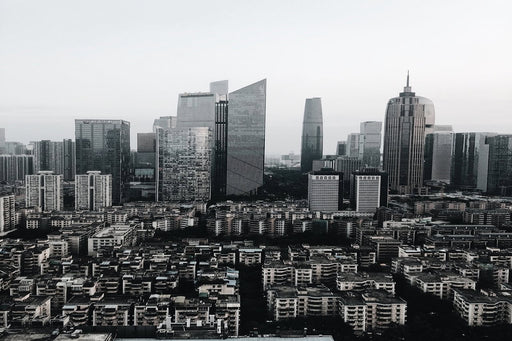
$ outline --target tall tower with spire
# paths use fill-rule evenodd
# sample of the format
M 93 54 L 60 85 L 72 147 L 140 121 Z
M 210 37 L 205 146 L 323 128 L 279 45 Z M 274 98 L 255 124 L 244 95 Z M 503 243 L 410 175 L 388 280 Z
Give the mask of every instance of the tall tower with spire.
M 413 193 L 422 187 L 425 138 L 426 131 L 429 124 L 433 126 L 435 114 L 434 105 L 432 101 L 426 98 L 418 96 L 413 92 L 409 82 L 409 73 L 408 71 L 406 84 L 404 91 L 399 94 L 399 97 L 391 98 L 388 102 L 386 112 L 384 128 L 384 142 L 383 165 L 384 170 L 388 173 L 390 189 L 395 192 L 405 194 Z

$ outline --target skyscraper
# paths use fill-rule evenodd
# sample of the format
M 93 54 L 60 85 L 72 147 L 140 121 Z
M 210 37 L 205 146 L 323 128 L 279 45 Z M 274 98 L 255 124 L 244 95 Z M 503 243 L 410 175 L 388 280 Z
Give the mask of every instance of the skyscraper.
M 318 160 L 322 158 L 323 154 L 323 124 L 321 100 L 320 98 L 307 98 L 305 104 L 305 108 L 304 112 L 302 136 L 301 157 L 301 171 L 304 173 L 312 170 L 312 164 L 313 160 Z
M 0 155 L 0 182 L 5 182 L 9 184 L 14 183 L 18 181 L 23 182 L 25 181 L 26 175 L 34 174 L 33 159 L 33 155 Z
M 381 135 L 382 127 L 382 122 L 376 121 L 366 121 L 360 123 L 359 150 L 359 157 L 367 167 L 380 167 L 380 155 L 381 143 L 382 133 Z
M 156 152 L 156 133 L 137 133 L 137 150 L 132 156 L 133 172 L 130 183 L 130 200 L 135 201 L 146 200 L 151 201 L 155 201 L 155 192 Z
M 153 127 L 153 132 L 155 132 L 158 127 L 166 129 L 176 128 L 177 121 L 177 117 L 175 116 L 162 116 L 159 118 L 154 120 Z
M 104 208 L 112 206 L 112 175 L 110 174 L 103 175 L 98 171 L 88 171 L 87 174 L 76 175 L 75 182 L 75 210 L 102 211 Z
M 449 131 L 435 131 L 426 135 L 425 144 L 424 180 L 440 181 L 449 184 L 451 179 L 452 152 L 453 144 L 453 133 Z
M 227 120 L 226 173 L 226 195 L 248 195 L 255 194 L 258 188 L 263 185 L 265 146 L 266 91 L 266 79 L 254 83 L 229 94 L 229 110 Z
M 451 184 L 462 189 L 479 189 L 485 192 L 487 191 L 488 163 L 489 159 L 489 146 L 486 142 L 486 137 L 498 135 L 496 133 L 464 132 L 464 133 L 455 133 L 454 138 L 451 173 Z
M 75 142 L 71 139 L 63 139 L 63 169 L 64 173 L 63 173 L 65 181 L 73 181 L 75 177 L 76 161 L 76 151 Z
M 408 74 L 406 87 L 402 93 L 398 97 L 390 99 L 387 105 L 385 121 L 383 167 L 388 174 L 391 190 L 401 193 L 412 193 L 416 190 L 422 187 L 426 120 L 427 117 L 434 118 L 434 105 L 429 99 L 422 97 L 416 96 L 409 85 L 409 76 Z
M 487 189 L 488 193 L 506 196 L 512 195 L 512 135 L 497 135 L 495 136 L 487 137 L 487 143 L 489 146 L 488 172 Z
M 347 136 L 347 156 L 352 157 L 356 157 L 360 158 L 360 154 L 359 150 L 360 146 L 360 134 L 358 133 L 352 133 Z
M 13 194 L 5 195 L 0 194 L 0 234 L 6 232 L 15 228 L 16 219 L 15 212 L 15 197 Z
M 57 174 L 64 174 L 64 180 L 70 181 L 74 181 L 75 161 L 75 143 L 70 139 L 65 139 L 62 141 L 56 141 L 44 140 L 33 142 L 33 151 L 35 172 L 50 170 Z
M 345 141 L 338 141 L 337 144 L 336 155 L 339 156 L 345 156 L 347 151 L 347 142 Z
M 194 128 L 184 128 L 164 129 L 160 128 L 157 130 L 158 162 L 157 168 L 158 172 L 157 177 L 157 201 L 208 201 L 211 196 L 212 131 L 207 127 L 196 127 Z
M 63 209 L 63 178 L 61 174 L 56 175 L 51 171 L 39 171 L 38 174 L 32 175 L 27 175 L 25 185 L 26 193 L 25 195 L 26 207 L 37 207 L 44 211 L 58 211 Z
M 76 174 L 85 174 L 89 171 L 100 171 L 104 174 L 112 174 L 112 199 L 114 206 L 124 202 L 129 185 L 130 159 L 130 126 L 129 122 L 121 120 L 75 120 L 76 154 Z
M 186 93 L 184 94 L 180 94 L 178 99 L 177 118 L 177 128 L 208 127 L 213 131 L 215 124 L 215 108 L 216 98 L 214 93 Z

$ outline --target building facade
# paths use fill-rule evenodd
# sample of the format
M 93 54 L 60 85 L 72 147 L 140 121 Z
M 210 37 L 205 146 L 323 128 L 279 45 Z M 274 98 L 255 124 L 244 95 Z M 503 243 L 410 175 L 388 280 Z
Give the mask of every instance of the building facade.
M 313 160 L 318 160 L 322 158 L 323 154 L 323 124 L 321 100 L 320 98 L 307 98 L 305 104 L 305 108 L 304 112 L 302 136 L 301 159 L 301 171 L 304 173 L 312 170 L 312 164 Z
M 15 195 L 0 195 L 0 234 L 11 230 L 15 228 L 16 219 L 15 212 Z
M 342 183 L 343 179 L 341 174 L 332 170 L 320 170 L 322 171 L 313 172 L 308 175 L 308 200 L 310 211 L 321 211 L 326 212 L 339 211 L 343 202 L 342 197 Z
M 453 146 L 453 132 L 445 131 L 437 132 L 437 131 L 426 135 L 425 142 L 425 147 L 424 180 L 427 180 L 443 182 L 449 184 L 451 180 L 452 152 Z
M 384 141 L 383 168 L 388 173 L 390 185 L 390 189 L 399 193 L 413 193 L 423 186 L 423 171 L 425 136 L 427 119 L 433 120 L 434 114 L 434 105 L 429 99 L 422 97 L 416 96 L 409 85 L 409 75 L 403 92 L 399 96 L 389 100 L 386 111 Z
M 88 171 L 87 174 L 80 175 L 76 175 L 75 180 L 75 210 L 102 211 L 104 208 L 112 206 L 112 176 L 109 174 L 102 174 L 98 171 Z
M 26 201 L 26 207 L 35 207 L 39 208 L 43 211 L 59 211 L 63 209 L 63 176 L 60 174 L 55 174 L 51 171 L 41 171 L 34 175 L 27 175 L 25 183 L 26 191 L 25 197 Z
M 76 174 L 86 174 L 87 171 L 100 171 L 104 174 L 112 174 L 112 196 L 113 204 L 118 205 L 125 201 L 129 185 L 130 161 L 130 126 L 129 122 L 121 120 L 80 120 L 75 120 L 76 160 Z
M 378 207 L 387 206 L 388 194 L 388 177 L 386 173 L 374 168 L 370 168 L 368 169 L 363 169 L 352 173 L 351 186 L 351 202 L 352 208 L 358 212 L 362 212 L 375 213 Z
M 26 175 L 34 174 L 33 155 L 7 155 L 3 154 L 5 155 L 0 155 L 0 182 L 4 182 L 10 184 L 17 182 L 24 182 Z
M 496 194 L 504 196 L 508 196 L 512 195 L 512 135 L 499 135 L 486 138 L 489 146 L 488 173 L 487 184 L 487 193 Z
M 360 123 L 359 148 L 359 157 L 363 162 L 364 165 L 368 167 L 380 167 L 381 152 L 382 126 L 382 122 L 376 121 L 366 121 Z

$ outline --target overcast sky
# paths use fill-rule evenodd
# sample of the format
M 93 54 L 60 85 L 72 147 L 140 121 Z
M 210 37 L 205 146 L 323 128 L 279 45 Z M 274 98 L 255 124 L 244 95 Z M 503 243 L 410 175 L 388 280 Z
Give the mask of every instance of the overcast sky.
M 74 138 L 74 118 L 117 118 L 131 121 L 132 149 L 136 146 L 135 133 L 151 131 L 153 119 L 161 115 L 176 115 L 177 95 L 183 92 L 208 91 L 209 81 L 229 79 L 231 91 L 267 77 L 267 119 L 266 132 L 267 154 L 299 153 L 305 97 L 322 97 L 324 125 L 324 154 L 334 153 L 337 140 L 345 140 L 348 133 L 358 131 L 360 121 L 383 120 L 387 100 L 402 91 L 409 68 L 413 92 L 433 100 L 436 110 L 436 124 L 453 124 L 455 131 L 492 131 L 512 134 L 512 1 L 411 1 L 277 1 L 221 1 L 138 1 L 0 0 L 0 127 L 5 127 L 7 140 L 26 142 L 32 140 Z

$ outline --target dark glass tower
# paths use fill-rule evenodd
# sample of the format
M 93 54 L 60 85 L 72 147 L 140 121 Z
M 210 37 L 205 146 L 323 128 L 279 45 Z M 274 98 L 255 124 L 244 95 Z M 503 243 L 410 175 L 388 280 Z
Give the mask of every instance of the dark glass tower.
M 385 121 L 383 167 L 388 174 L 390 189 L 393 191 L 406 194 L 411 193 L 422 186 L 426 122 L 428 117 L 433 120 L 434 114 L 434 106 L 431 100 L 423 97 L 416 96 L 409 85 L 409 75 L 407 75 L 407 82 L 404 92 L 400 93 L 398 97 L 390 99 L 387 105 Z
M 313 160 L 318 160 L 322 159 L 323 153 L 323 124 L 321 100 L 320 98 L 311 98 L 307 99 L 306 98 L 303 124 L 301 154 L 301 169 L 302 173 L 311 171 Z
M 487 189 L 488 193 L 506 196 L 512 195 L 512 135 L 499 135 L 487 138 L 487 143 L 489 146 L 488 172 Z
M 125 200 L 129 184 L 130 162 L 130 126 L 129 122 L 121 120 L 75 120 L 76 158 L 76 175 L 84 174 L 88 171 L 100 171 L 104 174 L 112 174 L 112 201 L 114 205 L 122 204 Z

